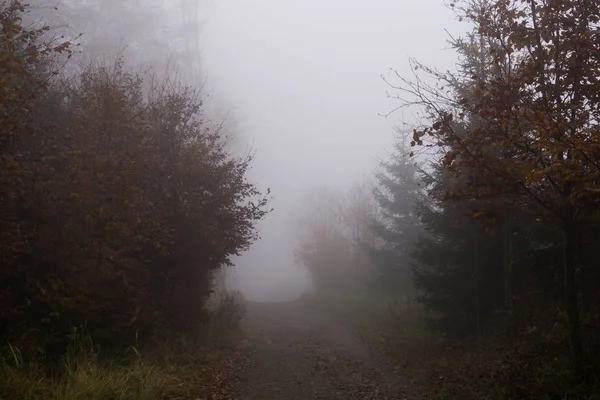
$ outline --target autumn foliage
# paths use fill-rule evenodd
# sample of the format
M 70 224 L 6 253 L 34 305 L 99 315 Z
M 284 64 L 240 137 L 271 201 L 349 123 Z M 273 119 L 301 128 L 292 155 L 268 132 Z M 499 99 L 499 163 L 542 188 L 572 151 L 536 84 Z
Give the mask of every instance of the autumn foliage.
M 413 145 L 435 147 L 443 152 L 442 164 L 450 176 L 451 183 L 440 199 L 471 202 L 476 209 L 473 215 L 498 221 L 501 214 L 525 214 L 562 237 L 565 298 L 564 305 L 568 316 L 574 375 L 581 378 L 587 357 L 583 348 L 581 310 L 583 277 L 597 277 L 592 265 L 584 262 L 583 251 L 591 242 L 589 236 L 597 227 L 597 207 L 600 200 L 599 176 L 600 134 L 598 123 L 600 116 L 600 29 L 600 3 L 592 1 L 539 0 L 501 0 L 497 1 L 468 1 L 455 4 L 460 16 L 476 26 L 469 43 L 460 43 L 464 68 L 457 74 L 446 74 L 423 68 L 441 84 L 436 87 L 411 83 L 403 86 L 429 113 L 431 124 L 414 131 Z M 597 296 L 593 296 L 593 305 L 597 307 Z M 587 296 L 588 311 L 592 304 Z
M 96 342 L 122 346 L 141 338 L 155 338 L 177 332 L 192 332 L 203 324 L 203 303 L 210 293 L 212 273 L 229 264 L 229 258 L 247 248 L 257 236 L 253 224 L 265 216 L 267 198 L 245 179 L 252 157 L 235 158 L 227 152 L 225 132 L 204 115 L 201 93 L 193 88 L 129 71 L 120 61 L 112 65 L 91 65 L 76 77 L 53 75 L 53 53 L 70 50 L 67 43 L 53 48 L 40 40 L 40 31 L 19 25 L 24 7 L 18 2 L 1 2 L 0 7 L 2 34 L 0 68 L 0 133 L 2 137 L 0 189 L 0 329 L 8 339 L 59 350 L 71 329 L 85 330 Z

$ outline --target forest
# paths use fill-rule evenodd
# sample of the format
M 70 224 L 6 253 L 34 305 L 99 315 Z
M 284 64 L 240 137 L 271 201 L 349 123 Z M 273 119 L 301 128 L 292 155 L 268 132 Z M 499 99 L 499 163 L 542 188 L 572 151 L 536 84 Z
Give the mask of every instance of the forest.
M 440 71 L 411 58 L 412 76 L 385 78 L 399 109 L 417 107 L 422 118 L 412 129 L 398 127 L 396 144 L 373 177 L 345 191 L 325 187 L 314 190 L 300 213 L 296 257 L 315 279 L 315 296 L 350 320 L 362 324 L 367 336 L 400 362 L 406 372 L 428 389 L 429 399 L 595 399 L 600 391 L 600 309 L 598 260 L 600 124 L 600 3 L 589 1 L 472 0 L 449 5 L 460 19 L 474 28 L 462 37 L 450 37 L 450 45 L 459 57 L 457 72 Z M 394 306 L 380 306 L 382 294 Z
M 225 298 L 217 311 L 209 312 L 205 307 L 212 290 L 215 272 L 229 265 L 231 257 L 244 251 L 258 236 L 254 225 L 267 214 L 268 193 L 261 193 L 246 176 L 254 154 L 233 155 L 227 126 L 208 112 L 201 86 L 188 83 L 193 60 L 180 59 L 178 71 L 159 61 L 180 53 L 193 57 L 192 45 L 173 41 L 168 37 L 132 36 L 126 30 L 135 19 L 150 24 L 166 20 L 160 10 L 141 2 L 126 7 L 119 1 L 62 2 L 59 7 L 0 0 L 0 234 L 0 330 L 3 339 L 0 373 L 0 399 L 147 399 L 199 395 L 205 374 L 205 353 L 210 334 L 208 326 L 221 331 L 239 315 L 236 297 Z M 123 35 L 131 41 L 113 60 L 105 48 Z M 157 60 L 140 60 L 135 48 L 153 46 Z M 198 34 L 187 26 L 187 38 Z M 149 70 L 140 68 L 147 63 L 153 67 Z
M 256 156 L 251 149 L 241 152 L 233 145 L 238 131 L 210 104 L 201 76 L 201 2 L 172 1 L 70 0 L 32 5 L 22 0 L 0 0 L 0 349 L 0 400 L 77 399 L 117 400 L 168 399 L 231 399 L 239 370 L 253 354 L 263 353 L 245 375 L 250 384 L 277 385 L 276 373 L 297 374 L 296 370 L 277 367 L 276 362 L 300 361 L 306 378 L 290 390 L 295 400 L 319 372 L 337 377 L 321 363 L 332 355 L 302 327 L 341 324 L 331 346 L 342 344 L 344 328 L 357 333 L 368 348 L 395 364 L 397 379 L 406 378 L 426 399 L 564 399 L 593 400 L 600 394 L 600 271 L 594 267 L 599 257 L 600 206 L 600 3 L 592 0 L 462 0 L 447 5 L 470 30 L 448 40 L 458 59 L 456 71 L 443 71 L 411 57 L 409 77 L 397 72 L 383 78 L 396 108 L 388 115 L 394 119 L 400 110 L 418 110 L 418 123 L 398 125 L 395 143 L 374 174 L 357 177 L 351 189 L 320 186 L 300 201 L 293 218 L 294 261 L 309 273 L 313 289 L 296 303 L 271 310 L 254 305 L 250 319 L 279 328 L 277 318 L 292 317 L 300 348 L 279 331 L 241 329 L 247 301 L 228 291 L 220 297 L 219 276 L 259 238 L 260 224 L 271 212 L 272 194 L 249 177 Z M 260 360 L 276 368 L 258 381 L 251 372 L 262 371 Z M 248 400 L 270 398 L 270 392 L 255 392 Z M 245 353 L 239 349 L 246 341 L 258 351 Z M 378 399 L 355 392 L 349 399 Z M 294 357 L 281 359 L 285 347 Z M 312 304 L 310 313 L 296 304 Z M 283 347 L 271 352 L 272 341 Z M 316 351 L 318 362 L 307 358 Z

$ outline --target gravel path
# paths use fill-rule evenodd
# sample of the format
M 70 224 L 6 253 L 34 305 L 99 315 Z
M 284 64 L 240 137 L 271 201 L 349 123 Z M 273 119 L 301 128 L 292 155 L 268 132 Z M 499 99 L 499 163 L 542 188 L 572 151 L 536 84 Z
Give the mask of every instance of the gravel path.
M 367 400 L 378 399 L 396 400 L 409 399 L 405 393 L 403 382 L 393 370 L 379 360 L 347 329 L 331 320 L 325 313 L 300 302 L 271 304 L 250 303 L 246 322 L 247 340 L 244 346 L 246 365 L 240 372 L 239 381 L 235 389 L 234 400 L 310 400 L 314 399 L 333 400 Z

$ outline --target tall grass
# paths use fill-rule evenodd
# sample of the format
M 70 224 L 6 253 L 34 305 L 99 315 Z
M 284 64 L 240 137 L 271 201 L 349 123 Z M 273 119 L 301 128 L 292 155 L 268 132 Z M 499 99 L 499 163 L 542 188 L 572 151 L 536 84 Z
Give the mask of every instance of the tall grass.
M 169 371 L 162 367 L 146 360 L 142 355 L 131 357 L 132 352 L 117 359 L 99 359 L 99 355 L 86 345 L 79 347 L 73 345 L 74 350 L 65 355 L 61 371 L 50 374 L 43 358 L 26 361 L 15 347 L 9 345 L 2 356 L 0 368 L 0 400 L 44 400 L 48 399 L 59 400 L 75 399 L 104 400 L 123 400 L 162 399 L 162 393 L 166 392 L 169 379 Z
M 91 341 L 82 334 L 71 336 L 72 341 L 58 368 L 49 368 L 48 360 L 41 354 L 30 359 L 23 356 L 17 347 L 8 343 L 0 353 L 0 400 L 139 400 L 194 399 L 209 398 L 214 390 L 222 392 L 226 388 L 214 386 L 228 383 L 222 381 L 223 368 L 227 368 L 227 358 L 233 356 L 234 344 L 244 310 L 244 306 L 239 296 L 234 294 L 225 294 L 211 315 L 210 321 L 194 335 L 181 336 L 164 343 L 146 348 L 133 347 L 119 355 L 101 354 Z

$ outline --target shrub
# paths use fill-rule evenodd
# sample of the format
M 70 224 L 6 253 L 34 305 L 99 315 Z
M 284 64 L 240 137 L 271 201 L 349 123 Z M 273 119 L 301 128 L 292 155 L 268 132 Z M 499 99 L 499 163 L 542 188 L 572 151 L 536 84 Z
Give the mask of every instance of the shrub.
M 252 157 L 237 159 L 229 155 L 224 146 L 225 134 L 204 118 L 200 94 L 192 88 L 169 82 L 151 82 L 146 93 L 144 76 L 127 71 L 120 62 L 111 67 L 91 65 L 79 78 L 55 82 L 28 122 L 27 134 L 9 150 L 20 155 L 20 163 L 12 178 L 22 183 L 24 189 L 15 203 L 4 209 L 6 215 L 17 221 L 22 243 L 8 260 L 2 272 L 0 326 L 14 339 L 33 329 L 61 337 L 73 327 L 83 328 L 98 342 L 121 346 L 130 345 L 136 335 L 191 331 L 204 320 L 203 305 L 210 292 L 212 272 L 229 263 L 229 257 L 247 248 L 256 237 L 254 223 L 265 215 L 266 198 L 245 178 Z M 66 343 L 54 343 L 59 350 Z

